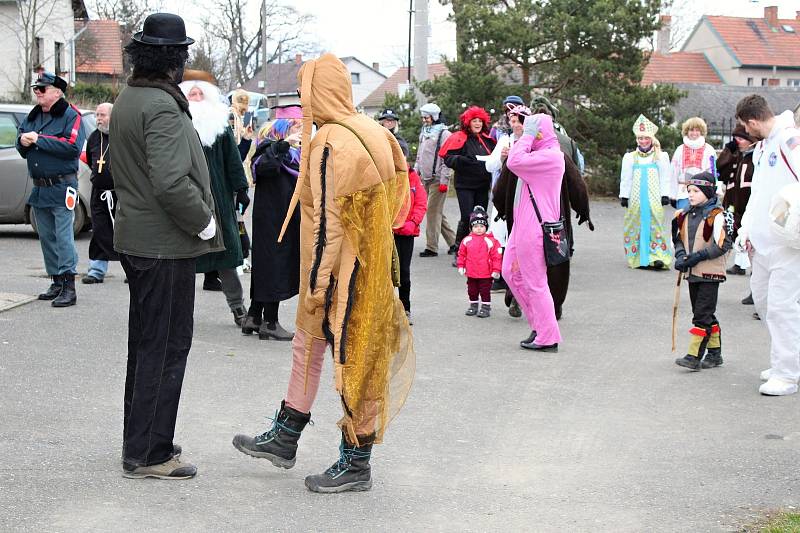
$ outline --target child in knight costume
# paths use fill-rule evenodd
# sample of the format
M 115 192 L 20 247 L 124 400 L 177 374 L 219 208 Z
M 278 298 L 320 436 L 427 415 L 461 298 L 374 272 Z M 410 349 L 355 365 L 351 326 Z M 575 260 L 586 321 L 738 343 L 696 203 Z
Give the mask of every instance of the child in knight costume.
M 664 206 L 669 205 L 670 183 L 671 176 L 669 158 L 661 150 L 660 144 L 655 135 L 659 128 L 641 114 L 632 128 L 637 141 L 637 149 L 623 156 L 619 196 L 621 205 L 627 209 L 624 220 L 624 247 L 629 268 L 645 268 L 666 269 L 673 262 L 667 236 L 663 226 Z
M 702 172 L 687 179 L 687 191 L 690 207 L 677 211 L 672 224 L 673 241 L 675 248 L 675 268 L 683 273 L 688 282 L 693 315 L 688 354 L 676 360 L 676 364 L 694 371 L 720 366 L 723 362 L 721 351 L 721 332 L 719 323 L 715 315 L 719 286 L 726 278 L 725 270 L 727 255 L 732 246 L 731 236 L 734 229 L 715 195 L 716 179 L 712 173 Z
M 298 438 L 310 419 L 310 411 L 317 392 L 326 347 L 330 345 L 334 356 L 335 382 L 344 414 L 338 424 L 342 431 L 339 460 L 321 474 L 306 477 L 306 488 L 316 492 L 336 492 L 371 489 L 370 457 L 373 444 L 381 442 L 388 423 L 404 403 L 414 375 L 414 357 L 410 329 L 405 311 L 394 290 L 393 275 L 397 268 L 392 229 L 405 223 L 409 191 L 408 166 L 398 143 L 391 132 L 353 108 L 350 75 L 344 64 L 330 53 L 305 63 L 298 74 L 303 116 L 300 173 L 284 227 L 284 231 L 299 200 L 301 216 L 300 231 L 300 289 L 293 349 L 293 366 L 287 394 L 270 430 L 255 437 L 237 434 L 232 444 L 245 454 L 270 460 L 276 467 L 291 468 L 295 463 Z M 312 122 L 320 127 L 312 141 Z

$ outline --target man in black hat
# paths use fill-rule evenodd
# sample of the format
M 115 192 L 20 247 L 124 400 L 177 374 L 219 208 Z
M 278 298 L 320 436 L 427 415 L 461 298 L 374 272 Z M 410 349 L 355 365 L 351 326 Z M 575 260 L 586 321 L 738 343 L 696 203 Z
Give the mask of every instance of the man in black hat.
M 32 85 L 37 104 L 20 126 L 16 147 L 21 156 L 27 160 L 28 170 L 34 186 L 28 202 L 33 210 L 47 273 L 53 278 L 50 288 L 39 296 L 39 300 L 52 300 L 52 307 L 67 307 L 76 304 L 75 280 L 78 258 L 73 232 L 74 210 L 78 201 L 78 179 L 79 157 L 84 141 L 80 112 L 65 100 L 64 94 L 67 89 L 67 81 L 54 74 L 43 70 Z
M 112 148 L 114 183 L 120 206 L 115 219 L 114 245 L 129 281 L 130 299 L 127 367 L 123 439 L 123 477 L 134 478 L 187 479 L 196 475 L 196 466 L 179 460 L 180 449 L 172 443 L 184 372 L 192 340 L 196 257 L 224 249 L 217 223 L 206 158 L 189 114 L 188 102 L 176 83 L 180 81 L 192 39 L 186 37 L 183 19 L 174 14 L 158 13 L 147 17 L 143 28 L 125 48 L 133 67 L 132 75 L 114 104 L 114 118 L 110 125 L 110 136 L 115 142 Z
M 397 140 L 406 159 L 408 159 L 410 153 L 407 141 L 399 135 L 398 130 L 399 116 L 391 109 L 384 109 L 378 117 L 378 122 L 383 126 L 391 131 Z

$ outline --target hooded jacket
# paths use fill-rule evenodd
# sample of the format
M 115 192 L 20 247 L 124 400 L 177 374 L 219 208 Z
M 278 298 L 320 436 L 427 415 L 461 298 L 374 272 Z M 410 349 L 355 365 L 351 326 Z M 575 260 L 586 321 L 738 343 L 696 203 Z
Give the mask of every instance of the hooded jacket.
M 409 207 L 405 222 L 402 226 L 393 230 L 396 235 L 417 237 L 420 233 L 420 225 L 424 218 L 427 210 L 427 193 L 421 181 L 418 173 L 412 169 L 409 169 Z
M 394 135 L 369 117 L 356 113 L 353 105 L 350 75 L 344 64 L 332 54 L 324 54 L 318 59 L 304 63 L 298 74 L 303 114 L 302 152 L 297 186 L 284 224 L 285 228 L 299 199 L 301 215 L 300 290 L 296 326 L 307 334 L 309 352 L 312 337 L 326 340 L 333 348 L 337 390 L 340 394 L 345 413 L 339 423 L 349 442 L 356 444 L 367 439 L 381 442 L 385 428 L 404 402 L 413 377 L 414 357 L 407 318 L 394 289 L 393 270 L 397 266 L 392 230 L 406 220 L 409 185 L 406 161 Z M 317 134 L 311 139 L 312 122 L 318 126 Z

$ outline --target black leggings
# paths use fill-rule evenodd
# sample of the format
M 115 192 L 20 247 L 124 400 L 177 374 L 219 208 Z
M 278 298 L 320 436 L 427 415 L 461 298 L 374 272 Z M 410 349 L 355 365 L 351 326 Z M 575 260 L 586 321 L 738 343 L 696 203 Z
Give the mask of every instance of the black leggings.
M 395 235 L 394 237 L 399 259 L 400 273 L 399 297 L 406 311 L 410 311 L 410 265 L 413 254 L 414 236 Z
M 484 207 L 484 209 L 488 209 L 489 189 L 488 184 L 485 188 L 477 189 L 460 189 L 456 186 L 456 191 L 461 217 L 458 226 L 456 237 L 456 246 L 460 245 L 461 240 L 470 233 L 469 222 L 469 218 L 475 206 L 480 205 Z
M 263 320 L 269 323 L 276 323 L 278 320 L 278 314 L 279 302 L 261 302 L 252 300 L 248 313 L 249 316 L 260 319 L 263 313 Z

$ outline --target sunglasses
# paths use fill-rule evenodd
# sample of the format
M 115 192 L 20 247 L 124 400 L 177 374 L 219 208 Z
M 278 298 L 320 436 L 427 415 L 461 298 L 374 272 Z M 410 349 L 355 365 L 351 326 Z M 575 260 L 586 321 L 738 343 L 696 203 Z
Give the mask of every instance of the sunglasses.
M 41 93 L 43 94 L 47 92 L 47 90 L 48 86 L 35 86 L 31 89 L 36 93 Z

